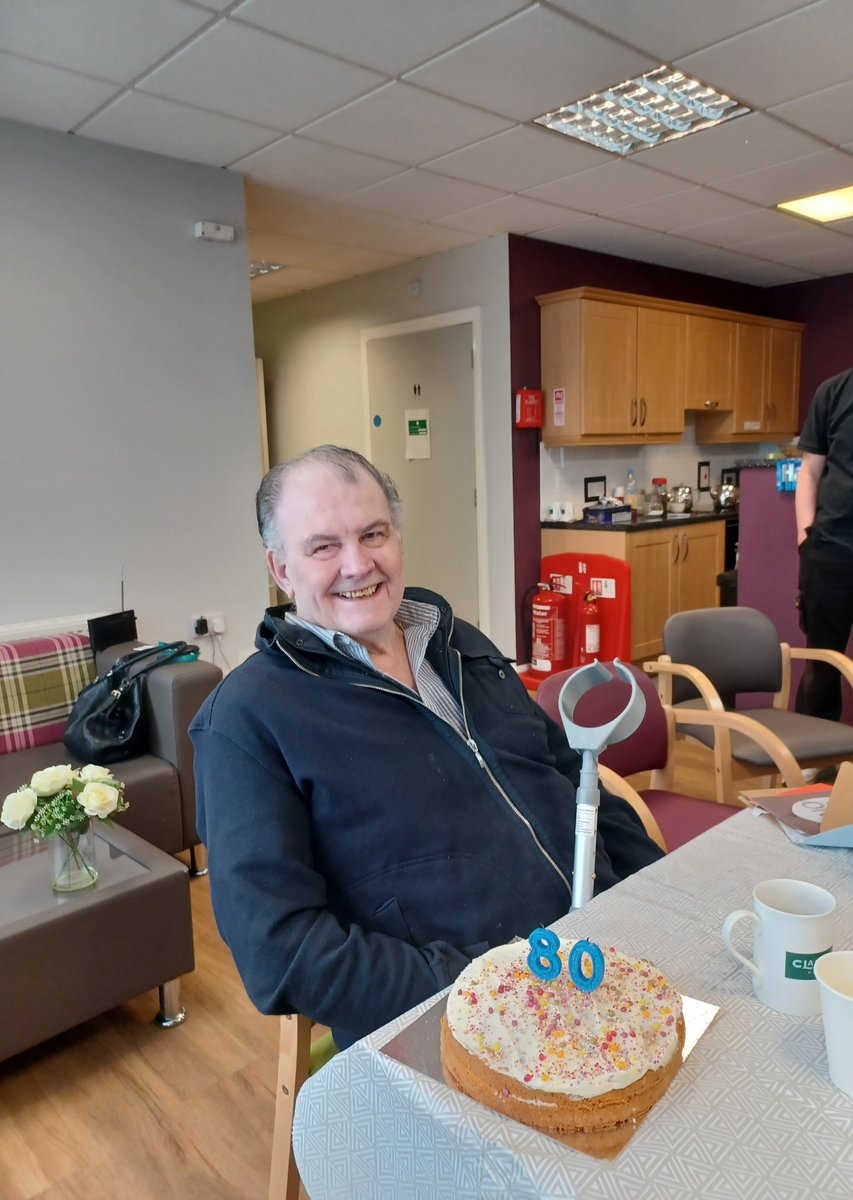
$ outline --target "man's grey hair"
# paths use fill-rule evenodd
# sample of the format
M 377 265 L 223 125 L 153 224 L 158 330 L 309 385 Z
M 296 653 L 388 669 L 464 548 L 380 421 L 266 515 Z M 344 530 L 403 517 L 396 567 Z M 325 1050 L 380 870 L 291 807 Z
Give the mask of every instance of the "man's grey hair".
M 347 483 L 356 484 L 360 473 L 366 474 L 379 485 L 388 503 L 393 527 L 400 533 L 402 527 L 403 507 L 397 488 L 390 476 L 378 469 L 361 454 L 351 449 L 326 444 L 314 448 L 269 470 L 263 479 L 256 495 L 256 515 L 261 538 L 266 549 L 283 550 L 277 518 L 278 508 L 288 477 L 301 466 L 313 463 L 319 463 L 336 469 Z

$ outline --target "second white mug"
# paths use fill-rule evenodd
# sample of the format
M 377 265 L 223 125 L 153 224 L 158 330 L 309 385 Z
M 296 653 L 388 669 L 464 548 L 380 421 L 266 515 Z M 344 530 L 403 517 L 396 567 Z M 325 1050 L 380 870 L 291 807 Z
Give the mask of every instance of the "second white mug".
M 754 993 L 761 1002 L 781 1013 L 797 1016 L 817 1015 L 820 1011 L 820 992 L 814 973 L 815 960 L 833 949 L 835 900 L 829 892 L 815 884 L 789 879 L 774 879 L 757 884 L 753 891 L 754 910 L 736 910 L 727 916 L 722 926 L 722 935 L 727 951 L 752 972 Z M 746 958 L 732 945 L 732 931 L 740 920 L 749 920 L 753 926 L 753 960 Z

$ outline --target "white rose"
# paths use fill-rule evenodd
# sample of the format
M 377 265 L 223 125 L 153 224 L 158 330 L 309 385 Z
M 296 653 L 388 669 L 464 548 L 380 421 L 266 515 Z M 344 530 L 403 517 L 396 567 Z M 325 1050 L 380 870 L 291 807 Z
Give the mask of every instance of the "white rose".
M 70 785 L 73 777 L 71 765 L 58 765 L 44 769 L 33 774 L 30 786 L 37 796 L 46 797 L 52 796 Z
M 111 774 L 108 768 L 92 764 L 88 764 L 79 770 L 79 777 L 84 783 L 89 782 L 108 780 L 112 778 Z
M 77 798 L 78 803 L 85 811 L 88 817 L 106 817 L 116 809 L 120 794 L 117 789 L 99 781 L 95 781 L 87 783 Z
M 30 788 L 25 788 L 7 796 L 4 801 L 0 813 L 0 821 L 8 827 L 15 830 L 20 830 L 25 828 L 28 821 L 37 807 L 38 798 L 35 792 Z

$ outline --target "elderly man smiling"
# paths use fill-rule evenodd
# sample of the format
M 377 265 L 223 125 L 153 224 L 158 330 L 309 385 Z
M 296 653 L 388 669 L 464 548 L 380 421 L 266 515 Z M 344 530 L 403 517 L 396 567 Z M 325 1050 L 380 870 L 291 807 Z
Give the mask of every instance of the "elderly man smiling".
M 324 445 L 269 471 L 257 494 L 257 516 L 271 574 L 292 603 L 267 612 L 257 634 L 257 652 L 224 679 L 193 721 L 200 833 L 208 848 L 212 899 L 218 924 L 254 1003 L 265 1013 L 300 1012 L 332 1028 L 338 1046 L 346 1046 L 452 982 L 473 956 L 560 917 L 570 907 L 578 759 L 559 730 L 531 700 L 508 659 L 474 627 L 454 618 L 447 600 L 425 589 L 404 587 L 400 500 L 393 482 L 352 450 Z M 661 855 L 630 806 L 606 794 L 600 803 L 596 890 L 602 890 Z

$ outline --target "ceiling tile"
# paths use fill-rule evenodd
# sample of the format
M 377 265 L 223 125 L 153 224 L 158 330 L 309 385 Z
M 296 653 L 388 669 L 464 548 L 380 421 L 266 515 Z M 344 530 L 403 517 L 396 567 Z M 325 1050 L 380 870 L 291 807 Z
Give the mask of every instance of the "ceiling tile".
M 383 77 L 359 67 L 348 66 L 315 51 L 299 48 L 277 37 L 231 22 L 220 22 L 149 75 L 138 85 L 141 90 L 288 131 L 362 94 L 383 81 Z
M 245 184 L 247 223 L 250 227 L 277 232 L 286 231 L 286 225 L 294 213 L 310 208 L 316 207 L 316 198 L 296 193 L 284 188 L 278 188 L 249 179 Z
M 853 55 L 853 26 L 849 0 L 820 0 L 750 31 L 728 39 L 700 52 L 677 58 L 675 65 L 754 107 L 766 108 L 847 80 Z
M 306 126 L 300 132 L 316 140 L 414 166 L 507 128 L 510 122 L 476 109 L 396 81 L 341 109 L 332 115 Z
M 345 277 L 346 272 L 326 272 L 307 267 L 296 267 L 251 279 L 252 303 L 261 303 L 284 296 L 338 282 Z
M 691 5 L 688 14 L 682 0 L 646 0 L 642 3 L 626 4 L 624 0 L 551 0 L 555 6 L 608 32 L 618 32 L 620 39 L 659 55 L 661 63 L 669 62 L 676 56 L 698 50 L 802 6 L 811 0 L 723 0 Z
M 853 272 L 853 238 L 848 238 L 849 247 L 840 252 L 836 249 L 794 255 L 791 259 L 792 264 L 812 273 L 817 273 L 827 276 Z
M 804 254 L 836 251 L 841 255 L 853 250 L 853 238 L 847 236 L 806 220 L 791 219 L 785 232 L 741 243 L 738 248 L 743 252 L 773 260 L 796 262 L 798 257 Z
M 309 3 L 283 5 L 280 0 L 247 0 L 235 8 L 230 15 L 310 46 L 391 75 L 397 75 L 468 38 L 528 4 L 529 0 L 451 0 L 338 0 L 313 0 Z
M 568 214 L 566 209 L 518 195 L 509 195 L 441 219 L 438 223 L 448 227 L 488 236 L 504 233 L 523 234 L 565 224 Z M 584 214 L 577 213 L 579 219 Z
M 664 232 L 681 229 L 686 225 L 749 211 L 748 205 L 729 196 L 703 188 L 695 188 L 687 191 L 642 202 L 611 210 L 609 215 L 616 219 L 623 219 L 632 223 Z
M 260 151 L 245 158 L 234 164 L 239 171 L 269 184 L 285 186 L 306 195 L 332 198 L 390 177 L 405 170 L 404 165 L 339 148 L 335 148 L 295 135 L 289 135 Z
M 829 142 L 839 145 L 853 140 L 853 81 L 848 81 L 779 105 L 771 110 L 772 114 Z
M 564 225 L 547 229 L 535 235 L 544 240 L 610 253 L 610 248 L 615 245 L 642 238 L 643 230 L 622 222 L 598 216 L 586 216 L 576 220 L 571 220 Z
M 735 247 L 744 242 L 754 241 L 761 238 L 786 233 L 793 218 L 774 209 L 754 208 L 747 212 L 706 222 L 684 226 L 680 229 L 683 236 L 702 242 L 729 247 Z
M 853 185 L 853 157 L 837 150 L 829 150 L 729 178 L 715 180 L 714 186 L 724 192 L 760 204 L 773 206 L 781 202 L 832 189 Z
M 276 137 L 275 131 L 253 124 L 225 117 L 142 93 L 131 92 L 124 94 L 89 121 L 84 122 L 77 131 L 85 136 L 186 160 L 223 167 Z
M 605 36 L 576 23 L 558 13 L 537 4 L 406 75 L 407 80 L 518 120 L 527 120 L 579 98 L 593 90 L 629 77 L 636 71 L 659 65 L 647 55 L 624 47 Z
M 368 247 L 376 247 L 390 253 L 399 253 L 408 259 L 412 259 L 457 248 L 462 245 L 478 240 L 478 235 L 442 227 L 438 225 L 422 223 L 394 231 L 390 229 L 365 238 L 363 244 Z
M 299 238 L 249 229 L 248 244 L 251 258 L 284 263 L 290 267 L 305 266 L 331 272 L 343 272 L 361 273 L 405 262 L 405 257 L 376 250 L 354 247 L 330 246 L 327 242 Z
M 512 192 L 531 187 L 601 163 L 604 152 L 570 137 L 559 135 L 540 126 L 517 125 L 508 130 L 446 155 L 431 160 L 425 164 L 432 171 Z
M 420 221 L 430 221 L 499 197 L 496 190 L 434 174 L 427 171 L 414 169 L 348 195 L 345 202 L 361 207 L 411 218 Z
M 731 119 L 718 126 L 667 142 L 638 153 L 634 160 L 698 183 L 711 183 L 722 175 L 729 176 L 821 151 L 826 148 L 808 134 L 794 130 L 764 114 L 754 113 Z
M 87 115 L 116 94 L 116 85 L 103 82 L 59 68 L 0 53 L 0 117 L 20 121 L 69 132 Z
M 610 252 L 619 256 L 646 262 L 675 267 L 701 251 L 703 247 L 678 236 L 659 233 L 650 233 L 640 239 L 627 239 L 614 243 Z
M 526 189 L 523 194 L 545 201 L 592 213 L 601 213 L 624 207 L 628 204 L 695 190 L 689 183 L 616 157 L 608 156 L 607 161 L 597 166 L 534 188 Z
M 168 0 L 38 0 L 3 0 L 0 24 L 0 49 L 98 77 L 106 81 L 127 84 L 179 44 L 213 19 L 213 13 Z
M 372 240 L 386 234 L 404 231 L 413 225 L 412 221 L 336 203 L 326 202 L 314 203 L 309 208 L 292 213 L 282 231 L 296 236 L 317 239 L 325 239 L 334 244 L 361 246 L 377 244 Z

